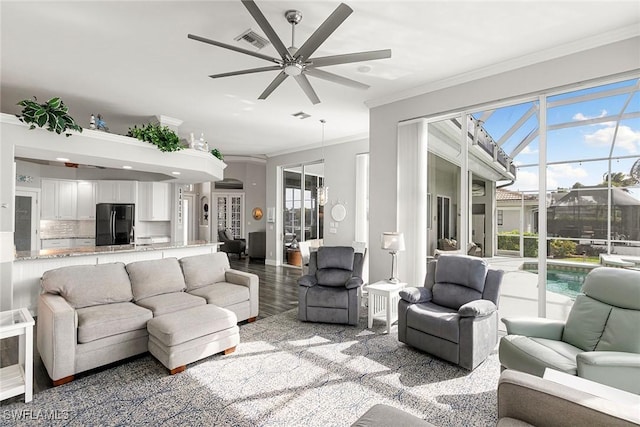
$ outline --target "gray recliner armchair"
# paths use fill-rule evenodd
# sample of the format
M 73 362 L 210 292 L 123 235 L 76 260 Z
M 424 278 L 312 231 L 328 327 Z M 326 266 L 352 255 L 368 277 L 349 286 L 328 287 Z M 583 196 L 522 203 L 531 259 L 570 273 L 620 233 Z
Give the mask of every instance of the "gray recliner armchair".
M 504 271 L 491 269 L 483 259 L 466 255 L 444 254 L 428 264 L 425 282 L 423 287 L 406 288 L 399 293 L 401 298 L 398 304 L 398 337 L 399 341 L 456 364 L 471 371 L 485 360 L 498 343 L 498 299 Z
M 238 255 L 239 259 L 241 259 L 246 250 L 246 239 L 234 239 L 230 230 L 220 229 L 222 230 L 218 230 L 218 236 L 219 242 L 223 242 L 223 244 L 220 248 L 221 252 L 226 252 L 227 254 L 234 253 Z
M 600 267 L 591 271 L 586 277 L 582 287 L 582 293 L 577 296 L 566 322 L 540 318 L 502 318 L 507 328 L 507 335 L 500 340 L 499 356 L 502 367 L 525 372 L 541 377 L 547 367 L 634 393 L 640 394 L 640 272 L 626 269 Z
M 315 252 L 310 252 L 308 273 L 298 280 L 299 291 L 298 318 L 303 321 L 347 324 L 352 325 L 358 325 L 360 303 L 360 294 L 359 289 L 363 284 L 362 276 L 363 260 L 364 255 L 360 253 L 354 253 L 353 247 L 334 247 L 322 246 Z

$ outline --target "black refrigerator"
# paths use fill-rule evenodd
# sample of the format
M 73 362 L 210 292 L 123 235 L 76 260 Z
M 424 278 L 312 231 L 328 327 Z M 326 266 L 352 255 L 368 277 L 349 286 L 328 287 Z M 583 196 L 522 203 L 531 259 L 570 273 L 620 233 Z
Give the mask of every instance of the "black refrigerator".
M 134 204 L 119 204 L 101 203 L 96 205 L 96 246 L 117 245 L 121 245 L 133 243 L 134 239 Z

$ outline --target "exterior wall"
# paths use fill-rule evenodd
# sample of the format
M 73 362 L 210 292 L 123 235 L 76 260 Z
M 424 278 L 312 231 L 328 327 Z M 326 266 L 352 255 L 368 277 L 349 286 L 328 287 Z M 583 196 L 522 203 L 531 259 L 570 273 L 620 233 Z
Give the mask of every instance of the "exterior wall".
M 324 226 L 324 245 L 345 245 L 350 246 L 355 239 L 356 171 L 356 155 L 361 153 L 368 152 L 368 140 L 362 139 L 356 141 L 332 145 L 324 146 L 324 163 L 325 185 L 329 187 L 329 202 L 325 205 Z M 267 172 L 266 187 L 266 204 L 265 217 L 268 209 L 274 209 L 277 218 L 281 210 L 280 179 L 279 174 L 282 166 L 319 161 L 323 158 L 321 148 L 316 148 L 272 157 L 268 159 L 266 167 Z M 282 230 L 275 226 L 280 223 L 266 223 L 267 237 L 266 263 L 274 265 L 278 263 L 278 256 L 282 251 L 277 249 L 277 243 L 283 240 Z M 347 209 L 347 217 L 335 227 L 330 227 L 331 218 L 330 210 L 339 200 Z M 336 228 L 336 234 L 329 233 L 329 228 Z M 379 242 L 379 233 L 376 238 L 370 242 Z M 388 264 L 387 258 L 384 265 Z
M 631 72 L 638 72 L 637 53 L 640 49 L 640 36 L 587 50 L 465 83 L 395 102 L 375 107 L 370 110 L 370 201 L 370 241 L 374 241 L 383 231 L 394 228 L 397 220 L 397 171 L 396 163 L 397 153 L 397 126 L 398 122 L 420 117 L 433 117 L 440 114 L 474 108 L 484 104 L 518 98 L 575 84 Z M 370 250 L 370 281 L 385 279 L 388 254 L 380 249 L 376 250 Z M 398 257 L 410 256 L 411 251 L 404 251 Z

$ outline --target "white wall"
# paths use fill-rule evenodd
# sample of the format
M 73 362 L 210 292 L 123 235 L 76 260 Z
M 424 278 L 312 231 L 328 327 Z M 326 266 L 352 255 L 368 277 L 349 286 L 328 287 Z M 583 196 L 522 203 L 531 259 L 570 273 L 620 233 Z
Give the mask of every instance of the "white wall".
M 370 240 L 372 241 L 383 232 L 394 227 L 396 223 L 397 177 L 396 159 L 397 155 L 397 122 L 420 117 L 431 117 L 445 113 L 474 108 L 484 104 L 552 90 L 562 87 L 618 74 L 639 71 L 638 56 L 640 49 L 640 36 L 626 40 L 573 54 L 481 79 L 376 107 L 370 110 L 370 212 Z M 370 281 L 385 279 L 387 272 L 388 254 L 380 249 L 370 251 Z M 410 251 L 399 253 L 399 257 L 411 255 Z
M 325 185 L 329 187 L 329 202 L 325 205 L 324 226 L 324 245 L 345 245 L 350 246 L 355 239 L 355 212 L 356 200 L 355 195 L 356 171 L 356 155 L 361 153 L 368 152 L 368 140 L 362 139 L 356 141 L 332 145 L 324 145 L 324 161 Z M 322 159 L 322 150 L 318 148 L 268 158 L 267 163 L 266 208 L 274 207 L 277 212 L 280 208 L 278 204 L 278 173 L 281 166 L 291 165 L 318 161 Z M 275 265 L 277 256 L 276 245 L 277 240 L 282 238 L 282 229 L 276 229 L 276 223 L 267 225 L 267 263 Z M 335 234 L 329 233 L 329 224 L 332 220 L 330 216 L 330 210 L 338 201 L 345 205 L 347 212 L 345 220 L 339 223 Z
M 225 179 L 232 178 L 237 179 L 243 182 L 244 186 L 244 190 L 214 190 L 212 191 L 231 192 L 239 191 L 245 193 L 245 211 L 244 215 L 245 221 L 245 237 L 251 232 L 266 230 L 266 161 L 258 160 L 239 161 L 233 160 L 227 161 L 227 167 L 224 172 Z M 257 207 L 261 208 L 264 214 L 263 218 L 259 220 L 255 220 L 252 216 L 252 210 Z

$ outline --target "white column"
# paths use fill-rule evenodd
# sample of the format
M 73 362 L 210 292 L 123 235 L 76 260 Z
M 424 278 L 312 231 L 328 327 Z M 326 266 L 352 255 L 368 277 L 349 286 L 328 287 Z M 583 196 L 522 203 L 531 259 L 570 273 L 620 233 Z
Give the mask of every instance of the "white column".
M 469 199 L 470 195 L 469 188 L 470 177 L 468 155 L 468 132 L 467 127 L 468 121 L 468 117 L 466 113 L 462 113 L 460 117 L 461 124 L 460 143 L 461 156 L 460 177 L 460 195 L 459 199 L 460 219 L 460 229 L 457 235 L 459 247 L 465 254 L 469 242 L 470 218 L 470 206 Z
M 539 163 L 539 178 L 538 209 L 539 213 L 538 236 L 538 316 L 543 318 L 546 317 L 546 290 L 547 264 L 546 266 L 547 250 L 546 240 L 547 234 L 547 214 L 546 199 L 547 185 L 546 181 L 547 177 L 546 169 L 547 165 L 547 113 L 546 96 L 542 94 L 539 98 Z
M 406 251 L 398 253 L 398 276 L 402 282 L 407 282 L 409 286 L 417 286 L 423 284 L 426 272 L 427 240 L 427 129 L 428 124 L 423 118 L 413 121 L 399 124 L 398 128 L 397 157 L 397 231 L 404 233 Z

